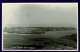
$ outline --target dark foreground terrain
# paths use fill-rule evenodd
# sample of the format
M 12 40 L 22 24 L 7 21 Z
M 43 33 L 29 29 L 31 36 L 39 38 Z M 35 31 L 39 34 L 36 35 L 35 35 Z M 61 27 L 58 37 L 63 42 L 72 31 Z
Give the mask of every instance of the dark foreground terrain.
M 50 27 L 50 31 L 48 28 L 48 30 L 44 30 L 45 33 L 40 33 L 39 31 L 43 32 L 40 30 L 39 30 L 35 33 L 36 32 L 32 33 L 34 31 L 30 32 L 32 30 L 28 31 L 31 33 L 24 33 L 20 32 L 22 33 L 19 32 L 21 31 L 15 30 L 15 32 L 11 29 L 12 32 L 8 32 L 11 30 L 8 30 L 5 34 L 5 32 L 4 30 L 3 37 L 3 49 L 6 50 L 76 50 L 77 48 L 77 33 L 75 29 L 71 29 L 71 31 L 69 28 L 65 29 L 67 28 L 60 29 L 59 27 L 59 30 L 52 30 Z M 26 31 L 22 31 L 24 32 Z M 16 33 L 17 31 L 18 33 Z

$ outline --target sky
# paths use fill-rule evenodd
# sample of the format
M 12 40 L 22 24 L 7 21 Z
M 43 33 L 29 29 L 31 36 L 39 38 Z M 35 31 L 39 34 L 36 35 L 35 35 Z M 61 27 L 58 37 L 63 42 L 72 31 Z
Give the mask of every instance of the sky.
M 78 12 L 78 4 L 76 3 L 2 3 L 2 26 L 5 27 L 77 27 Z

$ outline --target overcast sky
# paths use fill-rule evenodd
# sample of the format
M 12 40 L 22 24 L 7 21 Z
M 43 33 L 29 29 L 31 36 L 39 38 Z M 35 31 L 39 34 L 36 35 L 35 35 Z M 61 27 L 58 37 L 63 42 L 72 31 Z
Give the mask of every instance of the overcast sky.
M 50 27 L 48 26 L 53 27 L 76 27 L 77 25 L 78 10 L 78 4 L 76 3 L 35 3 L 37 4 L 33 3 L 27 3 L 29 4 L 25 3 L 26 4 L 22 3 L 3 3 L 2 6 L 2 24 L 4 28 L 5 26 L 12 27 Z

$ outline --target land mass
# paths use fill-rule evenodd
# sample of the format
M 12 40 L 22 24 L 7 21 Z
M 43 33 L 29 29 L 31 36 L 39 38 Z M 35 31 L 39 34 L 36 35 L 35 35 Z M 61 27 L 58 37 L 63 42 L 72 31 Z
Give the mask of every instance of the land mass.
M 10 27 L 12 28 L 5 27 L 3 30 L 3 32 L 14 33 L 27 34 L 42 34 L 48 31 L 59 31 L 72 30 L 77 30 L 75 28 L 71 27 Z

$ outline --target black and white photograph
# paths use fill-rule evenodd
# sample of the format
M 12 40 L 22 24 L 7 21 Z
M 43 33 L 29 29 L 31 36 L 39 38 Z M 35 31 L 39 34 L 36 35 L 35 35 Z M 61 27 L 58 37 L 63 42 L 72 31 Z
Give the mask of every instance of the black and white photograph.
M 16 51 L 14 50 L 25 51 L 34 51 L 38 50 L 39 51 L 59 51 L 57 50 L 65 51 L 69 51 L 69 50 L 71 51 L 76 50 L 77 52 L 78 48 L 78 3 L 2 3 L 2 49 L 3 51 L 7 50 Z

